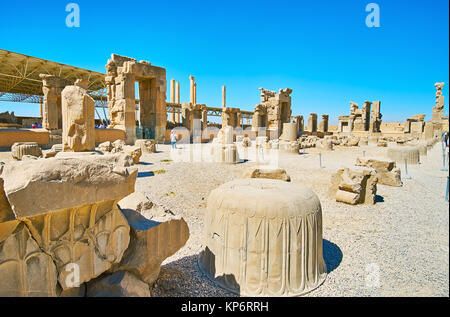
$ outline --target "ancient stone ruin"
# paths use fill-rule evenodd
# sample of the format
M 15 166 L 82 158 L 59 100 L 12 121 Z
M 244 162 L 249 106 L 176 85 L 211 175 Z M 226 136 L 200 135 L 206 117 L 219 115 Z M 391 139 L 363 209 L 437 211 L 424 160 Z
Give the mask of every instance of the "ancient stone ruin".
M 205 249 L 200 255 L 199 266 L 206 275 L 217 284 L 230 291 L 245 296 L 299 296 L 316 288 L 324 282 L 327 272 L 322 249 L 322 213 L 319 199 L 310 189 L 280 180 L 252 178 L 235 180 L 224 184 L 213 190 L 209 196 L 205 216 Z
M 283 123 L 289 123 L 292 112 L 291 109 L 291 99 L 290 95 L 293 90 L 288 88 L 284 89 L 280 89 L 278 93 L 260 87 L 261 95 L 261 104 L 256 105 L 254 114 L 252 120 L 252 131 L 268 131 L 268 133 L 275 133 L 277 137 L 281 135 L 283 126 Z
M 107 72 L 106 80 L 109 114 L 111 126 L 124 130 L 126 133 L 126 144 L 134 144 L 136 137 L 136 100 L 135 83 L 139 82 L 139 120 L 143 130 L 148 129 L 149 135 L 144 138 L 159 139 L 165 135 L 167 117 L 166 110 L 166 72 L 164 68 L 153 66 L 147 61 L 138 61 L 132 58 L 112 54 L 106 66 Z

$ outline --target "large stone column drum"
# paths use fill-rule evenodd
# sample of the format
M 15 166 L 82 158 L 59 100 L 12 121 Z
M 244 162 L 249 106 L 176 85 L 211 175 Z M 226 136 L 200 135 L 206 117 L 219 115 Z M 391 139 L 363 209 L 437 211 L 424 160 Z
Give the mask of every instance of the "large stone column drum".
M 199 258 L 199 267 L 210 279 L 223 288 L 243 296 L 298 296 L 313 290 L 322 284 L 326 277 L 326 265 L 323 258 L 322 241 L 322 215 L 320 202 L 314 191 L 299 185 L 271 179 L 239 179 L 224 184 L 212 191 L 208 199 L 207 210 L 205 217 L 206 245 Z

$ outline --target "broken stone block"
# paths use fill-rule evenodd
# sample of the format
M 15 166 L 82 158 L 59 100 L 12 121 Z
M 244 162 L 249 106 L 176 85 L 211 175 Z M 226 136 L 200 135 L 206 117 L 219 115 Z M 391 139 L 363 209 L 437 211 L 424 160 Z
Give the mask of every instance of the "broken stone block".
M 248 170 L 244 172 L 242 178 L 260 178 L 275 179 L 284 181 L 289 182 L 291 181 L 289 174 L 288 176 L 285 169 L 277 168 L 279 169 L 267 169 L 253 168 L 249 168 Z
M 140 147 L 136 146 L 127 145 L 123 147 L 124 154 L 125 153 L 131 156 L 133 160 L 133 164 L 138 164 L 139 162 L 139 160 L 142 155 L 142 151 Z
M 62 141 L 64 151 L 72 152 L 93 151 L 95 148 L 95 110 L 94 101 L 91 96 L 89 96 L 84 88 L 74 85 L 76 86 L 66 86 L 61 94 L 62 110 L 62 120 L 63 124 Z
M 102 152 L 111 152 L 113 148 L 112 142 L 108 141 L 106 141 L 104 142 L 99 144 L 98 146 L 98 150 Z
M 170 216 L 169 212 L 161 215 L 162 208 L 153 204 L 144 196 L 145 198 L 135 195 L 131 199 L 127 198 L 119 202 L 120 209 L 130 225 L 130 244 L 124 255 L 121 262 L 113 267 L 112 271 L 118 271 L 122 270 L 129 271 L 140 277 L 145 282 L 150 285 L 156 280 L 159 274 L 162 262 L 180 249 L 187 241 L 189 237 L 189 229 L 184 219 L 176 216 Z M 133 207 L 140 209 L 140 212 L 134 211 Z
M 42 155 L 42 151 L 37 142 L 17 142 L 12 145 L 11 150 L 11 154 L 13 158 L 13 159 L 18 160 L 22 160 L 22 159 L 24 155 L 28 155 L 36 157 L 41 157 Z
M 388 142 L 384 140 L 378 140 L 377 142 L 377 146 L 380 147 L 386 147 L 388 146 Z
M 300 185 L 271 179 L 238 179 L 224 184 L 213 190 L 209 196 L 205 216 L 205 238 L 204 249 L 200 255 L 199 268 L 213 281 L 225 289 L 242 296 L 299 296 L 320 286 L 326 278 L 327 270 L 323 257 L 322 242 L 322 211 L 319 199 L 313 191 Z
M 156 152 L 156 142 L 155 140 L 145 139 L 139 139 L 135 141 L 135 146 L 136 146 L 140 147 L 142 152 L 145 153 L 151 153 Z
M 356 160 L 356 166 L 362 166 L 374 169 L 377 173 L 378 183 L 391 186 L 399 187 L 403 185 L 401 179 L 401 173 L 400 169 L 396 168 L 396 163 L 391 160 L 381 160 L 376 158 L 366 157 L 358 157 Z
M 26 225 L 18 220 L 0 223 L 0 297 L 40 297 L 57 296 L 57 269 L 51 257 L 42 250 L 32 236 Z
M 294 154 L 298 154 L 300 149 L 300 145 L 298 141 L 294 141 L 288 142 L 280 141 L 279 144 L 279 149 L 284 152 Z
M 365 168 L 350 169 L 348 168 L 342 168 L 332 175 L 331 180 L 331 185 L 328 192 L 329 196 L 335 198 L 337 202 L 342 202 L 353 205 L 360 204 L 375 204 L 377 178 L 376 173 L 373 169 Z
M 399 146 L 397 147 L 393 147 L 388 149 L 387 154 L 388 158 L 398 163 L 402 163 L 406 160 L 408 164 L 419 164 L 420 162 L 420 155 L 419 150 L 417 147 L 409 146 Z
M 211 151 L 212 161 L 216 163 L 222 163 L 235 164 L 239 162 L 239 156 L 236 145 L 234 144 L 229 144 L 213 143 L 211 147 Z
M 368 146 L 368 139 L 366 138 L 361 138 L 359 141 L 358 145 L 359 147 L 364 146 Z
M 81 202 L 85 205 L 122 198 L 128 195 L 134 191 L 134 186 L 137 175 L 137 169 L 120 165 L 122 158 L 114 155 L 89 155 L 76 158 L 53 158 L 42 160 L 23 162 L 12 162 L 4 166 L 2 174 L 4 185 L 4 191 L 13 211 L 17 218 L 28 217 L 79 206 Z
M 249 137 L 243 137 L 241 143 L 242 146 L 245 147 L 250 147 L 251 145 L 251 141 Z
M 149 286 L 134 275 L 132 273 L 124 271 L 119 271 L 114 273 L 103 276 L 88 283 L 86 296 L 89 297 L 150 297 L 150 293 Z
M 50 149 L 51 150 L 44 150 L 43 153 L 43 158 L 48 158 L 55 157 L 58 152 L 54 151 Z
M 359 137 L 352 137 L 348 138 L 348 142 L 347 140 L 346 146 L 358 146 L 360 139 Z
M 80 205 L 75 208 L 69 208 L 62 211 L 53 212 L 42 215 L 30 217 L 24 221 L 32 233 L 34 238 L 46 254 L 50 254 L 56 265 L 58 272 L 58 281 L 63 290 L 75 287 L 71 278 L 73 271 L 71 265 L 77 264 L 79 268 L 79 284 L 84 283 L 96 277 L 111 268 L 113 264 L 120 262 L 130 239 L 128 223 L 117 207 L 116 200 L 111 200 L 85 205 L 80 198 Z

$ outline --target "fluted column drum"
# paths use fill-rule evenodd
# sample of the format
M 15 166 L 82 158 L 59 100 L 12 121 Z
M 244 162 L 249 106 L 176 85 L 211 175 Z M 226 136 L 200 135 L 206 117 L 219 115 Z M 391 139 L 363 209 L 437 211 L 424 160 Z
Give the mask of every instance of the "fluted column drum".
M 210 279 L 223 288 L 243 296 L 300 296 L 320 286 L 326 278 L 326 266 L 323 259 L 322 238 L 322 216 L 320 200 L 313 191 L 300 185 L 271 179 L 239 179 L 224 184 L 212 191 L 208 199 L 205 220 L 205 247 L 199 258 L 199 267 Z

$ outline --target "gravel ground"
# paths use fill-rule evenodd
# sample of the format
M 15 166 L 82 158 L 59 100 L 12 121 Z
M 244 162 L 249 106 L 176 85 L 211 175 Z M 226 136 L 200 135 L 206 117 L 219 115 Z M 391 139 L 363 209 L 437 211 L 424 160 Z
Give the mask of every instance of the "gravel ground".
M 327 195 L 331 174 L 342 166 L 352 167 L 357 156 L 361 156 L 364 150 L 366 156 L 384 157 L 388 149 L 375 147 L 336 148 L 332 151 L 322 151 L 322 169 L 319 165 L 319 149 L 302 150 L 300 155 L 280 154 L 279 166 L 287 171 L 293 182 L 311 187 L 320 198 L 323 214 L 324 257 L 328 270 L 328 277 L 320 287 L 304 296 L 449 296 L 449 205 L 444 199 L 448 172 L 439 171 L 442 166 L 441 148 L 439 142 L 422 160 L 421 164 L 407 166 L 412 179 L 403 179 L 404 187 L 392 187 L 381 185 L 377 186 L 378 202 L 372 206 L 352 206 L 336 202 Z M 198 270 L 197 257 L 203 246 L 203 216 L 206 209 L 206 200 L 211 190 L 226 182 L 240 177 L 243 171 L 257 163 L 247 162 L 233 165 L 210 163 L 189 163 L 166 161 L 171 159 L 170 145 L 158 145 L 158 152 L 141 156 L 136 191 L 144 192 L 154 202 L 162 205 L 183 216 L 190 228 L 190 238 L 184 247 L 163 263 L 160 276 L 151 291 L 153 296 L 236 296 L 216 286 Z M 9 152 L 0 152 L 0 160 L 9 160 Z M 402 177 L 405 172 L 402 165 Z
M 440 171 L 442 164 L 441 146 L 437 144 L 422 160 L 421 165 L 407 167 L 412 180 L 403 179 L 404 187 L 377 186 L 378 202 L 372 206 L 351 206 L 336 202 L 326 195 L 331 174 L 342 166 L 353 166 L 356 158 L 365 152 L 365 156 L 385 157 L 387 149 L 375 147 L 336 148 L 332 151 L 322 152 L 322 169 L 319 165 L 319 149 L 302 150 L 303 154 L 297 155 L 282 154 L 278 166 L 285 168 L 294 183 L 300 183 L 312 188 L 320 198 L 323 211 L 324 256 L 328 269 L 328 277 L 324 284 L 305 296 L 449 296 L 449 210 L 444 198 L 448 173 Z M 186 245 L 173 256 L 164 262 L 159 279 L 152 289 L 152 296 L 236 296 L 217 287 L 200 272 L 197 265 L 197 256 L 203 247 L 203 216 L 206 209 L 206 200 L 211 190 L 224 183 L 239 177 L 245 169 L 256 164 L 249 162 L 234 165 L 207 163 L 163 162 L 171 159 L 169 145 L 158 145 L 158 153 L 144 155 L 141 160 L 136 190 L 145 192 L 152 201 L 159 203 L 184 217 L 190 227 L 190 237 Z M 166 173 L 152 173 L 163 169 Z

